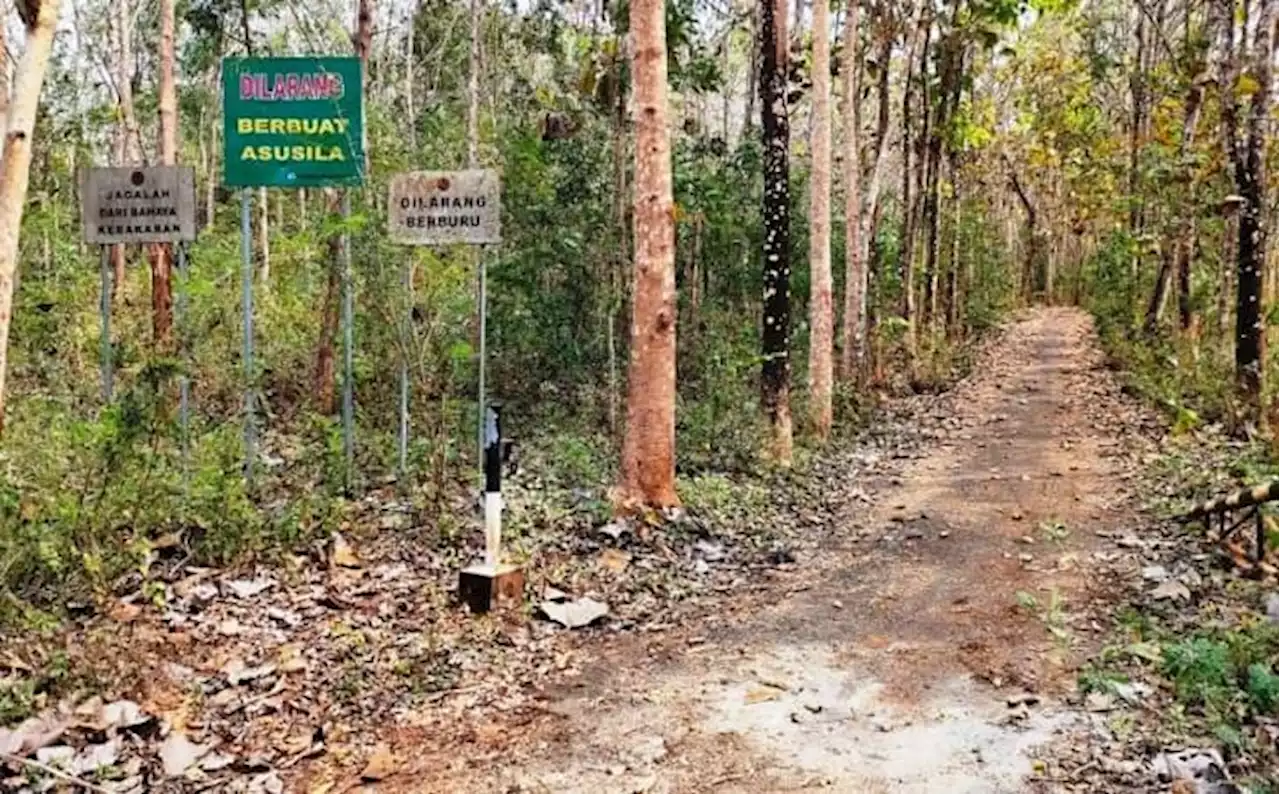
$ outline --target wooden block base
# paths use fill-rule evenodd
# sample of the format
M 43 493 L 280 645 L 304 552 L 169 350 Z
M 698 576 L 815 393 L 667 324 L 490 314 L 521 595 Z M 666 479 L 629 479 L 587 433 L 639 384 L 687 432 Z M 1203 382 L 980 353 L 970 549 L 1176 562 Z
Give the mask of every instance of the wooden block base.
M 485 613 L 503 603 L 519 604 L 522 600 L 524 582 L 522 570 L 517 566 L 508 564 L 495 566 L 478 563 L 460 571 L 458 592 L 460 599 L 469 606 L 472 613 Z

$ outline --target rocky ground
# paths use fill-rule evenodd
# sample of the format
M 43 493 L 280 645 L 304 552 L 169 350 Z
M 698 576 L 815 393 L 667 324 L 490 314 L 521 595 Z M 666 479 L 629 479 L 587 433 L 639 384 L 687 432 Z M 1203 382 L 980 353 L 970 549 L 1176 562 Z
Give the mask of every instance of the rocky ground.
M 1230 477 L 1228 444 L 1204 433 L 1193 443 L 1168 441 L 1157 418 L 1125 396 L 1078 311 L 1055 309 L 1031 312 L 985 346 L 973 375 L 947 394 L 893 401 L 868 432 L 795 472 L 757 478 L 705 476 L 686 483 L 684 509 L 613 521 L 603 491 L 553 482 L 529 465 L 508 487 L 512 547 L 528 571 L 526 607 L 492 616 L 470 617 L 452 599 L 458 569 L 475 557 L 479 537 L 451 543 L 391 488 L 367 495 L 356 514 L 325 543 L 274 564 L 229 571 L 187 566 L 181 541 L 159 546 L 147 577 L 62 635 L 0 650 L 0 672 L 14 679 L 57 671 L 61 696 L 33 718 L 0 733 L 0 790 L 46 790 L 71 783 L 108 791 L 469 791 L 627 792 L 742 791 L 1165 791 L 1181 776 L 1187 791 L 1226 791 L 1224 780 L 1256 776 L 1276 761 L 1249 748 L 1222 755 L 1220 740 L 1173 696 L 1151 659 L 1162 651 L 1116 615 L 1150 614 L 1172 633 L 1212 619 L 1228 626 L 1258 619 L 1275 568 L 1252 580 L 1216 545 L 1153 516 L 1206 487 L 1205 469 Z M 589 625 L 569 628 L 547 618 L 583 598 L 608 609 Z M 1275 714 L 1247 725 L 1275 748 Z M 1081 670 L 1107 683 L 1078 687 Z M 442 512 L 467 515 L 471 506 L 458 503 Z

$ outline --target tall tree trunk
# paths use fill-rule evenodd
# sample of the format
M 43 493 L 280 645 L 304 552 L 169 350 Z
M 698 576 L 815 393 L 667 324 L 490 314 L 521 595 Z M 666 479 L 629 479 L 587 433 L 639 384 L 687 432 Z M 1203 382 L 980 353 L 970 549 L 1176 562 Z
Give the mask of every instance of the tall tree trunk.
M 174 0 L 160 0 L 160 74 L 158 96 L 159 135 L 158 144 L 161 165 L 172 166 L 177 164 L 178 121 L 175 70 L 175 19 Z M 165 350 L 171 345 L 173 320 L 172 273 L 173 252 L 171 243 L 150 246 L 153 341 L 158 350 Z
M 1232 291 L 1234 287 L 1234 279 L 1237 233 L 1237 218 L 1233 209 L 1226 209 L 1224 213 L 1221 257 L 1218 280 L 1217 311 L 1217 325 L 1220 339 L 1229 340 L 1232 315 Z
M 1173 261 L 1177 254 L 1173 250 L 1173 246 L 1164 246 L 1160 266 L 1157 272 L 1155 284 L 1152 294 L 1147 306 L 1146 317 L 1143 328 L 1145 334 L 1153 337 L 1159 329 L 1159 321 L 1164 311 L 1174 265 Z
M 1006 159 L 1005 163 L 1008 170 L 1010 183 L 1024 209 L 1027 238 L 1027 246 L 1023 270 L 1024 295 L 1029 295 L 1034 288 L 1035 275 L 1038 269 L 1040 260 L 1040 232 L 1038 224 L 1039 218 L 1036 206 L 1024 188 L 1012 164 Z
M 317 410 L 325 415 L 335 412 L 335 346 L 339 323 L 342 273 L 342 242 L 340 233 L 331 236 L 327 241 L 328 257 L 328 269 L 321 315 L 321 324 L 313 374 L 313 394 Z M 367 92 L 369 55 L 371 49 L 374 0 L 359 0 L 357 10 L 357 25 L 353 41 L 356 55 L 361 61 L 362 81 Z M 326 189 L 325 194 L 328 214 L 335 214 L 340 211 L 343 191 Z M 364 146 L 366 174 L 369 163 L 369 147 Z M 246 6 L 245 36 L 247 41 L 249 34 Z
M 1179 326 L 1185 332 L 1191 324 L 1190 289 L 1190 272 L 1196 212 L 1195 201 L 1194 167 L 1185 165 L 1187 154 L 1195 139 L 1203 94 L 1203 76 L 1196 73 L 1192 78 L 1192 83 L 1185 101 L 1182 132 L 1177 151 L 1177 169 L 1181 210 L 1181 219 L 1174 233 L 1172 246 L 1162 259 L 1153 294 L 1149 303 L 1144 329 L 1149 335 L 1156 332 L 1166 302 L 1170 284 L 1176 274 L 1178 286 Z
M 612 119 L 613 197 L 614 238 L 616 242 L 613 266 L 610 271 L 607 322 L 607 342 L 610 434 L 616 438 L 618 431 L 618 337 L 626 338 L 628 331 L 618 325 L 626 305 L 626 283 L 628 266 L 631 259 L 631 248 L 628 236 L 628 206 L 626 157 L 627 153 L 627 95 L 620 78 L 621 64 L 614 66 L 619 74 Z
M 893 38 L 891 29 L 884 19 L 880 19 L 880 48 L 878 58 L 878 103 L 875 145 L 865 197 L 859 197 L 861 215 L 858 221 L 860 227 L 857 240 L 863 277 L 858 284 L 861 294 L 853 297 L 857 310 L 850 313 L 850 301 L 848 273 L 854 272 L 854 268 L 846 266 L 846 307 L 842 332 L 842 348 L 841 371 L 846 379 L 855 380 L 864 377 L 866 371 L 868 343 L 873 327 L 870 300 L 872 276 L 877 270 L 870 266 L 876 230 L 880 216 L 879 193 L 889 140 L 890 103 L 889 74 Z M 860 106 L 855 104 L 853 108 L 855 118 L 854 127 L 861 134 Z M 846 185 L 847 197 L 858 192 Z M 846 249 L 850 241 L 846 229 Z M 846 261 L 850 253 L 846 250 Z
M 950 235 L 950 251 L 947 275 L 946 303 L 946 327 L 948 336 L 953 338 L 958 336 L 960 311 L 959 304 L 962 299 L 959 286 L 960 258 L 961 251 L 960 240 L 961 213 L 962 199 L 960 177 L 960 153 L 950 150 L 948 157 L 952 185 Z
M 143 164 L 133 98 L 132 83 L 135 72 L 132 45 L 133 19 L 129 0 L 120 0 L 113 5 L 114 12 L 111 28 L 114 33 L 115 53 L 114 79 L 117 95 L 118 124 L 116 146 L 116 165 L 122 166 Z M 126 274 L 126 248 L 122 245 L 113 245 L 110 252 L 114 275 L 111 298 L 113 302 L 124 289 Z
M 322 304 L 320 339 L 317 347 L 316 362 L 313 377 L 313 395 L 317 412 L 330 416 L 336 410 L 335 387 L 335 341 L 338 333 L 342 242 L 340 235 L 331 235 L 326 242 L 328 268 L 325 291 Z M 337 214 L 340 206 L 340 197 L 337 191 L 325 190 L 329 214 Z
M 900 253 L 900 261 L 902 292 L 902 317 L 907 326 L 907 342 L 909 355 L 914 361 L 915 349 L 915 289 L 914 266 L 915 216 L 912 184 L 912 150 L 914 141 L 912 128 L 913 102 L 916 80 L 916 57 L 929 22 L 927 12 L 922 8 L 920 12 L 920 18 L 911 34 L 911 43 L 908 49 L 904 82 L 902 109 L 902 197 L 903 231 Z
M 1261 0 L 1254 42 L 1249 57 L 1249 76 L 1255 89 L 1249 99 L 1248 115 L 1245 120 L 1243 142 L 1239 138 L 1239 112 L 1236 98 L 1240 58 L 1233 53 L 1228 55 L 1227 79 L 1221 81 L 1223 114 L 1237 189 L 1244 201 L 1239 211 L 1236 252 L 1237 271 L 1235 360 L 1237 384 L 1250 419 L 1257 416 L 1261 386 L 1263 323 L 1261 308 L 1263 260 L 1266 253 L 1267 227 L 1263 220 L 1266 184 L 1264 153 L 1268 110 L 1272 101 L 1274 45 L 1275 0 Z M 1246 23 L 1242 39 L 1247 37 L 1248 27 Z
M 483 11 L 483 0 L 471 0 L 470 9 L 470 33 L 468 89 L 467 140 L 467 160 L 469 168 L 477 168 L 479 161 L 479 114 L 480 94 L 479 87 L 481 32 L 481 23 Z
M 59 12 L 59 0 L 34 0 L 25 6 L 29 14 L 25 47 L 17 66 L 0 161 L 0 431 L 4 428 L 8 342 L 12 316 L 21 224 L 26 201 L 33 147 L 33 137 L 40 96 L 51 51 Z
M 1146 57 L 1147 45 L 1145 12 L 1138 7 L 1135 35 L 1134 67 L 1130 75 L 1131 106 L 1128 177 L 1129 225 L 1130 236 L 1136 241 L 1142 231 L 1143 213 L 1143 201 L 1140 194 L 1140 157 L 1146 114 Z M 1139 274 L 1142 247 L 1140 243 L 1135 243 L 1134 253 L 1130 261 L 1131 279 L 1136 285 Z
M 415 43 L 416 39 L 416 27 L 420 9 L 419 5 L 415 4 L 414 9 L 409 18 L 406 36 L 405 69 L 403 89 L 406 115 L 406 126 L 409 136 L 410 156 L 416 158 L 418 149 L 417 143 L 414 66 L 417 59 Z
M 752 128 L 755 117 L 755 106 L 760 76 L 761 60 L 760 44 L 761 40 L 759 4 L 753 2 L 749 14 L 751 41 L 751 50 L 748 57 L 748 69 L 743 126 L 743 136 L 747 135 Z
M 11 79 L 7 40 L 7 25 L 0 23 L 0 136 L 4 135 L 8 128 L 8 120 L 10 101 Z M 0 137 L 0 153 L 3 152 L 3 138 Z
M 667 127 L 667 59 L 664 4 L 659 0 L 631 0 L 630 27 L 634 44 L 632 67 L 636 130 L 634 223 L 635 263 L 631 356 L 629 365 L 626 432 L 623 446 L 620 497 L 623 506 L 639 504 L 662 506 L 678 504 L 675 488 L 676 311 L 672 179 L 670 142 Z
M 781 466 L 789 466 L 792 458 L 792 425 L 789 400 L 790 361 L 789 356 L 790 299 L 789 170 L 789 124 L 787 100 L 788 49 L 786 0 L 761 0 L 761 40 L 762 67 L 760 81 L 764 178 L 763 214 L 764 230 L 763 255 L 762 404 L 771 428 L 771 458 Z
M 814 0 L 812 30 L 813 41 L 812 148 L 809 217 L 809 255 L 811 288 L 809 310 L 811 332 L 809 357 L 810 421 L 817 437 L 824 441 L 829 437 L 832 424 L 833 338 L 833 307 L 830 238 L 831 138 L 829 0 Z M 856 171 L 857 150 L 855 130 L 846 128 L 846 182 L 851 168 Z M 850 51 L 856 50 L 857 12 L 858 4 L 855 0 L 846 29 L 845 48 Z M 856 246 L 857 209 L 855 203 L 853 211 L 854 242 Z M 846 66 L 857 59 L 856 54 L 846 57 Z M 861 274 L 850 270 L 849 278 L 862 278 Z M 857 81 L 846 74 L 846 87 Z M 856 202 L 856 183 L 854 197 L 846 202 Z
M 928 137 L 925 201 L 925 311 L 928 329 L 932 335 L 936 330 L 938 322 L 939 274 L 941 263 L 941 193 L 944 140 L 948 132 L 952 109 L 959 99 L 960 79 L 962 68 L 962 55 L 958 33 L 953 32 L 940 37 L 938 47 L 938 69 L 940 76 L 940 87 L 933 111 L 934 117 Z M 953 5 L 952 28 L 955 24 L 955 14 L 959 13 L 960 3 Z M 930 111 L 926 103 L 925 112 Z
M 845 262 L 844 313 L 841 337 L 841 372 L 844 379 L 850 382 L 857 380 L 864 341 L 867 278 L 861 224 L 861 119 L 860 108 L 862 67 L 859 40 L 860 0 L 853 0 L 845 26 L 843 48 L 843 116 L 844 138 L 843 171 L 845 194 Z

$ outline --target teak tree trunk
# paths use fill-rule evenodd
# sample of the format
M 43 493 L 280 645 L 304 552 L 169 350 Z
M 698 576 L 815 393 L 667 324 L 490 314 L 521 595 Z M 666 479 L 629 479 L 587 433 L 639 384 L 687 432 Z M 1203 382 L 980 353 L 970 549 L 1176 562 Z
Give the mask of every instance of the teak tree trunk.
M 26 201 L 33 147 L 33 137 L 40 96 L 52 47 L 59 9 L 59 0 L 35 0 L 27 7 L 35 14 L 28 25 L 25 47 L 17 66 L 0 161 L 0 431 L 4 427 L 8 342 L 12 316 L 21 224 Z
M 178 121 L 175 70 L 175 17 L 174 0 L 160 0 L 160 45 L 159 49 L 160 71 L 158 98 L 159 133 L 158 146 L 161 165 L 172 166 L 177 164 Z M 153 340 L 157 350 L 168 350 L 172 341 L 173 312 L 172 279 L 173 247 L 170 243 L 149 246 L 151 282 Z
M 342 267 L 341 256 L 342 248 L 341 233 L 336 233 L 327 240 L 328 264 L 326 284 L 321 313 L 320 336 L 317 344 L 313 380 L 313 396 L 317 411 L 324 414 L 331 414 L 336 410 L 335 393 L 335 349 L 340 313 Z M 374 9 L 373 0 L 359 0 L 357 11 L 357 26 L 353 40 L 356 55 L 361 61 L 362 80 L 367 90 L 369 57 L 372 43 L 372 30 Z M 341 205 L 343 191 L 326 189 L 325 194 L 328 214 L 337 214 Z M 369 146 L 365 146 L 365 167 L 368 171 Z M 245 34 L 247 39 L 249 32 L 246 20 Z
M 676 311 L 671 149 L 667 127 L 667 58 L 664 5 L 661 0 L 631 0 L 630 25 L 633 38 L 632 69 L 636 123 L 634 230 L 635 264 L 626 420 L 619 499 L 621 507 L 677 505 L 675 482 Z
M 135 70 L 132 42 L 133 20 L 129 0 L 119 0 L 115 3 L 110 28 L 114 35 L 114 79 L 117 96 L 118 122 L 116 144 L 116 166 L 142 165 L 141 145 L 134 105 L 132 83 Z M 111 299 L 113 303 L 124 288 L 126 275 L 126 247 L 118 244 L 111 247 L 110 254 L 114 274 Z
M 911 42 L 908 48 L 904 81 L 902 107 L 902 191 L 903 235 L 899 256 L 902 288 L 902 317 L 907 326 L 907 344 L 910 357 L 914 360 L 915 342 L 915 295 L 914 262 L 915 214 L 912 187 L 912 127 L 913 101 L 916 76 L 916 55 L 922 39 L 927 17 L 926 13 L 921 9 L 919 20 L 910 34 Z
M 843 171 L 845 194 L 845 265 L 844 310 L 841 339 L 841 374 L 846 381 L 856 381 L 863 356 L 867 280 L 864 250 L 861 240 L 861 191 L 860 187 L 861 117 L 859 110 L 860 97 L 861 57 L 859 50 L 859 31 L 860 1 L 853 0 L 845 26 L 843 49 L 843 116 L 844 138 Z
M 811 290 L 809 307 L 810 325 L 809 383 L 810 389 L 810 423 L 819 440 L 827 440 L 832 427 L 833 335 L 833 305 L 830 243 L 831 131 L 830 80 L 829 0 L 814 0 L 812 30 L 813 39 L 812 152 L 809 217 L 810 232 L 809 253 Z M 846 29 L 846 50 L 854 51 L 856 42 L 849 33 L 856 35 L 857 4 L 855 0 Z M 853 136 L 853 143 L 846 143 L 846 175 L 851 157 L 856 164 L 856 132 L 846 128 L 846 138 Z M 854 243 L 856 247 L 856 206 L 854 212 Z M 846 63 L 857 60 L 854 54 L 846 59 Z
M 761 0 L 760 44 L 762 65 L 760 79 L 764 182 L 763 211 L 764 236 L 763 253 L 762 403 L 771 431 L 770 457 L 779 465 L 789 466 L 792 459 L 792 425 L 789 400 L 790 361 L 789 356 L 790 299 L 789 170 L 789 123 L 787 101 L 787 66 L 788 62 L 787 9 L 785 0 Z
M 8 127 L 8 118 L 10 99 L 11 79 L 7 40 L 7 28 L 6 24 L 0 24 L 0 154 L 4 153 L 3 137 Z

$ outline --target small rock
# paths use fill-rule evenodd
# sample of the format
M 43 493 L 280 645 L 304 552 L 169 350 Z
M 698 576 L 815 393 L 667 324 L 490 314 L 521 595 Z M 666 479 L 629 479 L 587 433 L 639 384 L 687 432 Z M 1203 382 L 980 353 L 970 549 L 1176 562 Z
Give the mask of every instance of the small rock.
M 74 761 L 72 770 L 74 774 L 81 775 L 95 772 L 100 769 L 114 766 L 117 762 L 120 750 L 120 741 L 117 737 L 109 741 L 101 744 L 93 744 L 85 746 L 77 755 Z
M 203 759 L 200 763 L 200 768 L 205 771 L 210 773 L 222 770 L 234 764 L 236 760 L 234 756 L 217 752 L 212 752 Z
M 625 533 L 629 532 L 629 528 L 625 522 L 621 521 L 614 521 L 601 526 L 598 531 L 616 541 Z
M 36 751 L 36 760 L 45 765 L 70 771 L 76 753 L 75 749 L 66 745 L 56 745 L 41 748 Z
M 1160 753 L 1152 761 L 1152 770 L 1163 783 L 1180 780 L 1200 780 L 1210 784 L 1228 779 L 1225 762 L 1216 749 L 1187 749 L 1176 753 Z
M 1142 579 L 1155 582 L 1163 582 L 1170 578 L 1169 571 L 1162 565 L 1145 566 L 1142 570 Z
M 608 604 L 584 597 L 570 602 L 563 602 L 543 601 L 540 607 L 541 612 L 551 620 L 571 629 L 586 626 L 609 614 L 609 608 Z
M 276 671 L 276 665 L 268 664 L 253 667 L 247 666 L 241 659 L 232 659 L 224 666 L 223 671 L 229 683 L 233 686 L 253 681 L 272 674 Z
M 251 580 L 230 580 L 222 582 L 224 586 L 234 596 L 241 599 L 249 599 L 274 586 L 276 582 L 268 577 Z
M 298 613 L 277 607 L 270 607 L 267 611 L 267 616 L 273 620 L 289 628 L 295 628 L 302 623 L 302 618 Z
M 1191 596 L 1189 589 L 1183 584 L 1176 580 L 1170 580 L 1164 582 L 1155 588 L 1151 593 L 1152 598 L 1158 600 L 1166 599 L 1179 600 L 1189 600 Z
M 158 750 L 165 776 L 170 777 L 176 777 L 182 775 L 208 752 L 208 747 L 191 742 L 181 731 L 173 730 Z
M 699 540 L 694 545 L 693 549 L 705 560 L 712 563 L 721 561 L 725 558 L 726 554 L 723 544 L 713 542 L 705 540 Z

